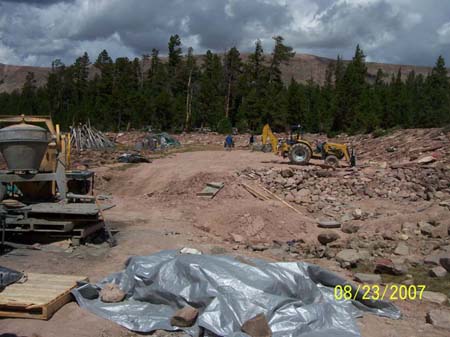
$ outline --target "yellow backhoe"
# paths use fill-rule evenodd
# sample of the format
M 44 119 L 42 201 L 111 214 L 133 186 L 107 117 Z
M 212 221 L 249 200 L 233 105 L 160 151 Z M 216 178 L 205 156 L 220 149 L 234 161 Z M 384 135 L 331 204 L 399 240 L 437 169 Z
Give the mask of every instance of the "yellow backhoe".
M 353 151 L 350 153 L 348 146 L 344 144 L 324 142 L 320 142 L 314 147 L 308 140 L 304 139 L 301 133 L 301 129 L 300 125 L 291 127 L 291 131 L 288 139 L 278 139 L 273 133 L 268 123 L 263 127 L 262 137 L 263 151 L 269 152 L 268 149 L 275 153 L 280 155 L 284 158 L 288 157 L 292 164 L 303 165 L 307 164 L 312 159 L 324 160 L 325 164 L 332 166 L 338 166 L 340 160 L 344 159 L 352 166 L 356 166 L 356 158 Z

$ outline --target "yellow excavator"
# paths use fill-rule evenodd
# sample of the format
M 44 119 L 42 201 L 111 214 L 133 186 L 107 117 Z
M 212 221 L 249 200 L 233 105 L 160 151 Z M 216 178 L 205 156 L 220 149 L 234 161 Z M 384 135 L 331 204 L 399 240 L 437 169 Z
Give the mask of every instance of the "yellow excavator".
M 350 154 L 349 147 L 345 144 L 322 142 L 314 146 L 307 140 L 303 138 L 301 125 L 292 126 L 290 132 L 289 139 L 286 140 L 277 138 L 273 133 L 268 123 L 263 128 L 262 136 L 263 152 L 269 152 L 269 148 L 273 153 L 281 155 L 284 158 L 288 157 L 292 164 L 303 165 L 307 164 L 312 159 L 324 160 L 325 164 L 332 166 L 338 166 L 340 160 L 344 159 L 352 166 L 356 166 L 356 157 L 353 150 Z

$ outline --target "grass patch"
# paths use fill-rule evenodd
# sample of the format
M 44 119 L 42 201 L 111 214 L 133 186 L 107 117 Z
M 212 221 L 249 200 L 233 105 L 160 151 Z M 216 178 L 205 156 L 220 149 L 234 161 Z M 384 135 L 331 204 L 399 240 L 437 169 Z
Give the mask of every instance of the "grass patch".
M 423 266 L 416 266 L 408 269 L 408 274 L 413 275 L 413 280 L 415 285 L 425 285 L 427 291 L 439 292 L 444 294 L 448 296 L 450 295 L 450 272 L 444 278 L 438 278 L 430 277 L 428 273 L 429 273 L 430 268 Z M 382 279 L 383 283 L 391 283 L 400 284 L 408 278 L 404 275 L 402 276 L 398 276 L 386 274 L 381 274 Z M 353 272 L 366 273 L 373 273 L 374 267 L 371 263 L 367 263 L 365 264 L 358 264 L 358 266 L 352 270 Z

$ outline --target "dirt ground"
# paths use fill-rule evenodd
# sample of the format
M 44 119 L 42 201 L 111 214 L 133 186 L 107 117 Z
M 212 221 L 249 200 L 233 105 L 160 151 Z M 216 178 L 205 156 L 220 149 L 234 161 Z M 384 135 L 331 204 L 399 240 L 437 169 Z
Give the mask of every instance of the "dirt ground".
M 195 248 L 207 253 L 216 254 L 245 255 L 280 261 L 299 261 L 298 256 L 273 247 L 262 252 L 251 250 L 252 245 L 264 244 L 271 245 L 273 241 L 284 242 L 292 240 L 315 241 L 320 232 L 315 215 L 302 206 L 296 206 L 304 215 L 296 213 L 277 200 L 261 201 L 252 196 L 239 183 L 248 181 L 236 173 L 250 167 L 254 169 L 285 168 L 289 167 L 283 160 L 270 153 L 251 152 L 247 150 L 237 150 L 230 152 L 220 150 L 178 153 L 156 160 L 149 164 L 115 164 L 97 168 L 97 194 L 110 195 L 112 199 L 104 202 L 117 205 L 104 213 L 116 231 L 117 247 L 109 248 L 106 244 L 86 246 L 67 251 L 29 250 L 18 249 L 0 258 L 0 265 L 28 272 L 67 274 L 88 276 L 91 282 L 96 282 L 111 273 L 122 269 L 124 263 L 129 256 L 150 254 L 166 249 Z M 131 332 L 79 308 L 73 301 L 62 308 L 48 321 L 0 319 L 0 336 L 77 337 L 136 336 Z M 397 301 L 396 305 L 401 309 L 404 318 L 396 321 L 367 314 L 358 320 L 363 337 L 381 337 L 448 336 L 449 332 L 425 323 L 426 311 L 439 306 L 423 301 Z M 390 210 L 382 219 L 368 220 L 364 225 L 368 231 L 397 225 L 408 217 L 416 219 L 438 216 L 449 212 L 431 206 L 421 213 L 417 213 L 418 204 L 393 203 L 381 200 L 361 201 L 353 206 L 370 209 L 382 208 Z M 225 181 L 225 186 L 213 200 L 197 198 L 196 193 L 211 181 Z M 351 279 L 353 273 L 340 267 L 334 259 L 307 259 Z M 236 234 L 244 238 L 244 242 L 237 242 L 231 238 Z M 171 336 L 176 334 L 157 332 L 155 336 Z

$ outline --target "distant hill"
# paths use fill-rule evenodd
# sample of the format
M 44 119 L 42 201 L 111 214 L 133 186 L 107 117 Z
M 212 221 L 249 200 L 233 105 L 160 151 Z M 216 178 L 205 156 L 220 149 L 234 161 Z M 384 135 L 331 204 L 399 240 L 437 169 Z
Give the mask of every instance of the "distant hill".
M 306 54 L 297 54 L 291 61 L 289 65 L 282 66 L 284 80 L 288 81 L 292 78 L 300 82 L 305 82 L 312 78 L 315 82 L 324 83 L 326 69 L 329 63 L 336 61 L 332 59 Z M 9 93 L 17 89 L 21 90 L 28 72 L 34 72 L 37 86 L 45 85 L 50 68 L 46 67 L 17 66 L 11 65 L 0 64 L 0 93 L 5 92 Z M 430 67 L 407 65 L 399 65 L 369 62 L 367 64 L 369 75 L 369 79 L 373 79 L 380 68 L 389 76 L 397 73 L 400 67 L 405 77 L 412 69 L 418 74 L 428 75 L 431 71 Z M 244 61 L 247 57 L 246 54 L 241 55 Z M 148 69 L 149 64 L 145 64 L 143 69 Z

